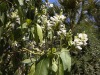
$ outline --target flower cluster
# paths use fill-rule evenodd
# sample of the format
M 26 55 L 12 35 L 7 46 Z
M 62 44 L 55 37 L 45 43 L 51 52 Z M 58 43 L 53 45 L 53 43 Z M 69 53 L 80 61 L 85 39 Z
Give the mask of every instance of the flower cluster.
M 66 17 L 64 15 L 60 15 L 56 14 L 55 16 L 51 17 L 50 16 L 50 20 L 54 22 L 58 22 L 63 21 Z
M 19 17 L 18 12 L 18 10 L 13 11 L 15 12 L 11 12 L 11 18 L 18 18 Z
M 49 30 L 56 26 L 58 23 L 58 28 L 59 26 L 58 30 L 59 29 L 57 32 L 58 36 L 59 35 L 63 34 L 66 35 L 66 29 L 64 24 L 63 23 L 63 22 L 66 17 L 64 15 L 60 15 L 56 14 L 55 16 L 49 18 L 51 19 L 47 21 L 47 25 L 48 29 Z
M 12 13 L 12 10 L 10 15 L 7 16 L 14 20 L 19 24 L 20 24 L 20 17 L 18 13 L 18 9 L 14 10 Z
M 66 30 L 65 25 L 60 25 L 60 30 L 58 31 L 57 32 L 58 35 L 62 35 L 61 34 L 65 36 L 66 36 Z
M 64 34 L 62 35 L 66 35 L 66 31 L 65 24 L 63 23 L 66 17 L 64 15 L 60 14 L 59 15 L 57 14 L 53 15 L 55 16 L 50 17 L 45 14 L 43 15 L 38 15 L 38 18 L 37 23 L 40 25 L 42 25 L 40 26 L 44 29 L 45 26 L 49 32 L 51 30 L 55 28 L 56 28 L 56 25 L 58 27 L 57 34 L 59 35 Z M 41 7 L 45 7 L 47 6 L 43 6 Z
M 82 50 L 82 46 L 86 46 L 87 44 L 87 39 L 88 41 L 87 34 L 83 33 L 78 33 L 80 34 L 76 34 L 78 35 L 74 37 L 73 45 L 77 48 L 77 49 Z
M 73 46 L 71 45 L 75 46 L 76 49 L 82 50 L 82 47 L 87 45 L 87 39 L 88 41 L 87 34 L 83 33 L 78 33 L 77 36 L 74 36 L 74 40 L 72 40 L 72 35 L 70 36 L 71 35 L 69 34 L 73 34 L 68 32 L 69 33 L 67 36 L 67 32 L 64 22 L 65 18 L 66 18 L 62 13 L 61 11 L 61 14 L 55 14 L 54 16 L 50 16 L 52 17 L 45 15 L 47 14 L 41 15 L 39 15 L 38 18 L 37 22 L 42 28 L 42 30 L 48 29 L 46 30 L 48 31 L 47 34 L 49 38 L 52 37 L 52 33 L 54 37 L 55 36 L 59 36 L 63 37 L 61 36 L 68 37 L 68 40 L 67 40 L 70 45 Z M 44 5 L 43 7 L 45 8 L 47 6 Z M 46 33 L 45 30 L 44 33 Z

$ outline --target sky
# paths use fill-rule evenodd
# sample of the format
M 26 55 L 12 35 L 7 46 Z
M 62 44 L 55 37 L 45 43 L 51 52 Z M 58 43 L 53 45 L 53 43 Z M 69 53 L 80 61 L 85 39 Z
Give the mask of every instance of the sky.
M 57 0 L 48 0 L 50 3 L 57 2 Z M 46 0 L 42 0 L 44 1 Z
M 57 2 L 57 0 L 47 0 L 52 3 L 53 2 Z
M 58 5 L 59 6 L 60 5 L 58 1 L 59 0 L 47 0 L 51 3 L 54 3 Z M 44 2 L 45 2 L 45 0 L 41 0 Z

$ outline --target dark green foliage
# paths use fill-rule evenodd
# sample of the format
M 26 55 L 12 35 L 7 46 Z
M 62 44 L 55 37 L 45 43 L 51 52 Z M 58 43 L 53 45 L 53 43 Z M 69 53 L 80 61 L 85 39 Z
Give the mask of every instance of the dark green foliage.
M 87 48 L 85 48 L 80 52 L 74 55 L 74 57 L 72 54 L 73 59 L 72 64 L 72 75 L 82 74 L 87 75 L 91 75 L 89 74 L 94 75 L 98 75 L 100 71 L 100 66 L 99 68 L 100 64 L 99 65 L 100 61 L 99 59 L 100 57 L 100 40 L 99 42 L 100 38 L 97 37 L 100 36 L 98 33 L 99 33 L 98 30 L 99 29 L 94 27 L 96 26 L 94 26 L 90 23 L 85 22 L 81 22 L 81 23 L 79 26 L 78 24 L 76 28 L 75 26 L 75 31 L 73 32 L 81 32 L 85 30 L 85 31 L 88 35 L 88 37 L 89 39 Z

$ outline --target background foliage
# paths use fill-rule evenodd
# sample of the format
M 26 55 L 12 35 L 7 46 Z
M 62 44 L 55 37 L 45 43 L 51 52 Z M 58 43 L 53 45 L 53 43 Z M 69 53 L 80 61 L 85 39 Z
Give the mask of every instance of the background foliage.
M 35 75 L 48 75 L 46 74 L 55 75 L 64 75 L 68 74 L 75 75 L 99 75 L 100 71 L 100 40 L 100 13 L 100 1 L 98 0 L 59 0 L 60 5 L 59 6 L 55 3 L 54 2 L 54 7 L 50 8 L 52 7 L 47 8 L 47 12 L 46 16 L 54 16 L 56 11 L 56 13 L 60 14 L 61 9 L 63 9 L 63 13 L 66 17 L 66 19 L 64 23 L 67 31 L 68 32 L 71 28 L 73 36 L 84 31 L 87 33 L 89 39 L 87 47 L 83 48 L 80 52 L 80 50 L 70 50 L 70 53 L 72 58 L 72 62 L 69 61 L 71 60 L 68 49 L 63 46 L 64 48 L 59 47 L 59 39 L 53 42 L 47 41 L 47 43 L 45 43 L 49 46 L 43 47 L 46 45 L 41 45 L 41 43 L 44 38 L 48 40 L 51 38 L 47 39 L 46 36 L 46 31 L 41 29 L 42 23 L 41 26 L 37 24 L 37 20 L 41 14 L 45 14 L 45 7 L 43 11 L 41 7 L 43 3 L 42 0 L 2 0 L 0 2 L 0 75 Z M 56 52 L 60 53 L 60 58 L 57 56 Z M 68 69 L 70 69 L 70 66 L 67 65 L 71 65 L 71 67 L 72 67 L 70 72 L 68 72 Z M 53 66 L 48 68 L 48 65 L 52 65 Z M 62 48 L 60 52 L 58 48 Z M 45 32 L 45 35 L 42 34 L 42 30 L 44 34 Z M 66 66 L 64 68 L 63 64 L 64 65 Z M 53 46 L 51 44 L 52 42 Z M 67 57 L 68 61 L 66 59 Z M 47 0 L 45 1 L 48 2 Z M 36 42 L 33 41 L 35 40 Z
M 83 0 L 78 0 L 79 3 L 80 1 L 80 6 L 77 7 L 77 4 L 72 4 L 72 3 L 66 4 L 68 3 L 67 0 L 59 0 L 64 8 L 65 9 L 65 13 L 69 14 L 68 13 L 68 8 L 73 10 L 70 11 L 75 11 L 71 13 L 71 14 L 75 13 L 74 14 L 78 12 L 78 14 L 77 18 L 79 18 L 78 22 L 76 19 L 77 23 L 74 28 L 73 31 L 76 35 L 77 32 L 81 32 L 85 30 L 85 31 L 88 35 L 89 41 L 88 40 L 89 44 L 88 47 L 86 49 L 85 48 L 83 52 L 80 52 L 74 55 L 74 57 L 72 54 L 73 59 L 72 66 L 72 75 L 81 75 L 79 74 L 84 75 L 99 75 L 100 71 L 99 68 L 100 70 L 100 58 L 99 60 L 100 56 L 100 33 L 99 29 L 100 31 L 100 26 L 99 21 L 100 21 L 99 17 L 96 16 L 100 16 L 99 12 L 100 13 L 99 9 L 100 11 L 100 1 L 98 0 L 90 0 L 86 1 L 86 0 L 81 1 Z M 70 7 L 65 6 L 67 5 L 69 6 L 69 4 L 73 7 L 72 8 Z M 76 0 L 71 0 L 74 1 L 75 1 Z M 76 2 L 72 2 L 74 3 Z M 76 5 L 76 7 L 74 6 Z M 77 9 L 78 7 L 78 11 Z

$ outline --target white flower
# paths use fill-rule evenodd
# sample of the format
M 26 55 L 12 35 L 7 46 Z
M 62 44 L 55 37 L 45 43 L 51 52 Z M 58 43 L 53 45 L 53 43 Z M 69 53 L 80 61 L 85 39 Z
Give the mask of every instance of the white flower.
M 18 12 L 18 10 L 15 10 L 15 11 L 11 13 L 11 18 L 18 18 L 19 17 Z
M 61 31 L 57 31 L 57 34 L 60 35 L 61 35 Z
M 53 21 L 54 21 L 56 20 L 52 17 L 49 18 Z
M 38 13 L 37 7 L 35 10 L 35 13 Z
M 16 18 L 16 13 L 12 12 L 12 13 L 11 17 L 14 18 Z
M 50 21 L 50 25 L 51 24 L 53 25 L 51 26 L 56 25 L 56 22 L 52 21 Z
M 84 44 L 83 43 L 82 41 L 78 41 L 76 44 L 80 46 Z
M 42 43 L 45 43 L 45 40 L 43 40 Z
M 80 38 L 84 37 L 83 36 L 82 33 L 78 34 L 79 39 Z
M 66 33 L 66 30 L 62 30 L 63 33 Z
M 62 22 L 65 18 L 65 16 L 63 15 L 54 14 L 56 15 L 52 17 L 50 17 L 51 23 L 55 24 L 58 23 L 62 23 Z
M 61 30 L 64 35 L 66 36 L 66 30 Z
M 65 27 L 63 26 L 65 25 L 60 25 L 61 28 Z
M 60 18 L 61 20 L 65 20 L 63 19 L 67 18 L 63 15 L 61 15 Z
M 15 40 L 12 44 L 13 48 L 15 46 L 18 46 L 18 42 L 16 41 Z
M 87 41 L 88 40 L 87 36 L 88 35 L 84 33 L 80 33 L 79 35 L 78 33 L 78 37 L 83 40 Z
M 53 7 L 53 4 L 50 4 L 49 7 Z
M 53 16 L 56 21 L 59 21 L 59 18 L 57 16 Z
M 36 21 L 39 23 L 41 23 L 41 20 L 39 19 Z
M 14 43 L 16 47 L 18 44 L 18 42 L 16 41 Z
M 81 46 L 76 46 L 77 49 L 82 50 Z
M 74 45 L 78 46 L 76 45 L 80 46 L 84 44 L 83 43 L 79 38 L 75 38 L 74 41 Z
M 87 38 L 87 34 L 83 34 L 83 36 Z
M 47 23 L 47 16 L 46 15 L 42 15 L 40 18 L 41 20 L 42 25 L 43 24 Z
M 50 27 L 54 26 L 53 25 L 53 23 L 52 25 L 48 19 L 47 24 L 47 26 Z
M 20 24 L 20 18 L 18 18 L 20 17 L 16 18 L 16 22 Z
M 74 45 L 74 43 L 71 39 L 69 42 L 70 45 Z
M 78 35 L 74 37 L 73 45 L 78 49 L 81 50 L 82 49 L 81 46 L 86 46 L 87 44 L 87 39 L 88 41 L 87 34 L 83 33 L 79 33 L 81 34 L 76 34 Z
M 22 39 L 25 41 L 25 35 Z
M 80 41 L 80 39 L 79 38 L 75 36 L 74 41 L 76 43 Z
M 87 44 L 87 42 L 85 40 L 83 44 L 85 47 Z

